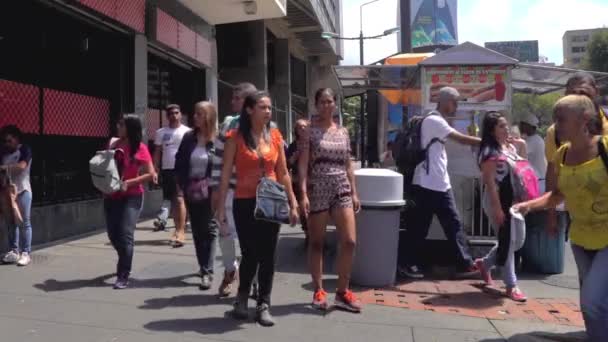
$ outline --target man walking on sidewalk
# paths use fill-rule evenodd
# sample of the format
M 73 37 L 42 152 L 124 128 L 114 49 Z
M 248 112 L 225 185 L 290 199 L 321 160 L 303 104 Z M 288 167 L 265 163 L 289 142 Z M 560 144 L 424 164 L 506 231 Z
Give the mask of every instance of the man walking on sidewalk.
M 457 210 L 447 170 L 447 156 L 444 144 L 448 138 L 460 144 L 475 146 L 480 144 L 479 138 L 461 134 L 449 125 L 445 118 L 453 115 L 457 112 L 458 99 L 460 95 L 456 89 L 449 87 L 440 88 L 437 110 L 430 113 L 421 124 L 421 145 L 428 150 L 426 160 L 417 166 L 414 173 L 411 197 L 415 203 L 415 214 L 410 213 L 406 219 L 406 231 L 403 237 L 399 242 L 399 273 L 404 276 L 417 279 L 424 277 L 420 269 L 420 259 L 426 238 L 434 215 L 438 217 L 440 223 L 457 259 L 459 267 L 463 274 L 474 274 L 477 270 L 471 257 L 468 252 L 466 237 L 463 230 L 462 223 Z
M 154 154 L 154 163 L 157 170 L 161 169 L 160 173 L 161 177 L 163 196 L 163 204 L 154 224 L 157 230 L 164 230 L 166 226 L 169 214 L 168 208 L 170 203 L 175 224 L 175 230 L 172 240 L 172 246 L 176 248 L 183 246 L 185 239 L 185 232 L 186 210 L 183 196 L 179 196 L 177 192 L 177 186 L 175 173 L 174 169 L 175 165 L 175 156 L 185 133 L 191 129 L 181 123 L 182 113 L 179 105 L 175 104 L 171 104 L 166 107 L 166 113 L 170 126 L 161 128 L 156 132 L 155 141 L 156 148 Z

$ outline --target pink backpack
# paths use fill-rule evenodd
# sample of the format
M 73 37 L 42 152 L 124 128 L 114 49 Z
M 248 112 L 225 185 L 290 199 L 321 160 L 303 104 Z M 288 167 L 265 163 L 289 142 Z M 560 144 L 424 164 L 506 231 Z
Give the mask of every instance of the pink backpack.
M 513 155 L 509 153 L 504 155 L 506 156 L 505 160 L 509 166 L 511 184 L 513 191 L 513 198 L 515 203 L 526 201 L 538 198 L 540 196 L 539 183 L 538 178 L 534 169 L 528 160 Z

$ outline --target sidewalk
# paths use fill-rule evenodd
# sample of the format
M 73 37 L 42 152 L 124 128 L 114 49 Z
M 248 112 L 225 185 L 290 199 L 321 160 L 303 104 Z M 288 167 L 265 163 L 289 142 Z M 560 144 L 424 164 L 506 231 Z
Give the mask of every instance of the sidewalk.
M 204 293 L 198 289 L 197 269 L 191 238 L 185 248 L 171 249 L 167 242 L 169 234 L 152 232 L 151 222 L 144 222 L 137 231 L 132 288 L 122 291 L 111 290 L 116 257 L 104 233 L 36 251 L 33 255 L 33 263 L 25 269 L 10 265 L 0 267 L 0 330 L 4 341 L 94 342 L 227 341 L 349 341 L 449 342 L 472 341 L 583 341 L 577 337 L 582 329 L 577 323 L 565 324 L 546 323 L 542 320 L 466 315 L 465 309 L 476 311 L 475 307 L 464 307 L 461 312 L 439 310 L 431 311 L 424 307 L 410 308 L 368 304 L 360 316 L 334 310 L 324 315 L 309 308 L 311 285 L 306 268 L 303 235 L 298 228 L 283 227 L 273 297 L 273 314 L 278 318 L 278 326 L 264 329 L 251 321 L 239 322 L 225 317 L 233 299 L 218 299 L 216 292 L 221 276 L 215 278 L 213 290 Z M 579 291 L 546 285 L 539 280 L 523 280 L 522 286 L 532 297 L 573 302 Z M 466 302 L 477 302 L 486 306 L 484 310 L 500 309 L 504 302 L 481 292 L 477 293 L 467 288 L 471 293 Z M 434 289 L 450 297 L 451 290 L 469 286 L 467 281 L 433 282 Z M 326 287 L 331 291 L 336 278 L 333 274 L 327 277 Z M 332 261 L 326 263 L 328 272 L 333 271 Z M 370 291 L 362 293 L 369 303 Z M 484 303 L 485 298 L 490 298 L 491 307 Z M 462 306 L 463 302 L 454 302 L 451 306 Z M 402 285 L 406 286 L 427 286 L 428 282 L 417 285 Z M 566 277 L 573 271 L 569 264 Z M 535 331 L 548 336 L 538 337 Z

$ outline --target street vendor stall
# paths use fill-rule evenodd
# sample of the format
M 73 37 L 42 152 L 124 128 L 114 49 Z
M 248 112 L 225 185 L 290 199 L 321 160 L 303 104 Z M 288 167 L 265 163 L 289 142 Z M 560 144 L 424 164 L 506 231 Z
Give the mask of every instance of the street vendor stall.
M 459 45 L 433 55 L 407 54 L 390 57 L 384 65 L 356 66 L 335 66 L 334 70 L 344 96 L 351 96 L 368 91 L 377 91 L 381 94 L 378 109 L 377 139 L 378 155 L 383 152 L 387 141 L 391 141 L 408 117 L 425 113 L 436 108 L 436 94 L 441 87 L 450 86 L 458 89 L 463 99 L 459 103 L 459 109 L 455 116 L 448 120 L 453 127 L 466 134 L 478 135 L 481 121 L 486 111 L 501 111 L 510 119 L 512 94 L 516 92 L 539 94 L 562 91 L 568 78 L 578 70 L 569 69 L 530 63 L 523 63 L 494 51 L 479 46 L 468 42 Z M 448 155 L 448 169 L 456 199 L 466 231 L 473 240 L 493 240 L 493 233 L 484 222 L 479 199 L 480 190 L 479 173 L 473 149 L 448 143 L 446 147 Z M 444 239 L 442 230 L 434 222 L 429 239 Z M 608 84 L 608 73 L 592 73 L 600 86 Z

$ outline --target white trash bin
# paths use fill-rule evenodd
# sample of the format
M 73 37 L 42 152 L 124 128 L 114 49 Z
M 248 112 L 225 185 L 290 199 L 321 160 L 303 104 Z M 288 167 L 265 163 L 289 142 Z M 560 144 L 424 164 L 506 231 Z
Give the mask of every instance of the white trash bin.
M 353 284 L 370 287 L 380 287 L 394 284 L 397 265 L 400 215 L 402 208 L 405 204 L 403 197 L 403 176 L 399 173 L 385 169 L 360 169 L 355 171 L 355 177 L 357 190 L 362 206 L 361 212 L 356 215 L 357 241 L 355 256 L 351 277 Z

